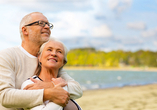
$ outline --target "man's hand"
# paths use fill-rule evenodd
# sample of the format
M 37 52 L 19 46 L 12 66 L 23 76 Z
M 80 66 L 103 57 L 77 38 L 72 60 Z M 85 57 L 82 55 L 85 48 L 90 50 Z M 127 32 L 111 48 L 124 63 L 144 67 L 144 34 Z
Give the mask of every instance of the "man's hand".
M 61 106 L 65 107 L 69 100 L 70 96 L 70 94 L 61 87 L 63 87 L 67 85 L 64 83 L 60 83 L 55 86 L 56 87 L 45 89 L 44 92 L 44 101 L 49 100 Z
M 68 102 L 70 98 L 70 94 L 62 88 L 65 86 L 67 86 L 67 84 L 64 79 L 60 78 L 54 78 L 52 79 L 53 83 L 51 82 L 44 82 L 36 79 L 30 78 L 34 83 L 32 84 L 27 85 L 24 89 L 25 90 L 31 90 L 40 89 L 44 89 L 44 92 L 43 101 L 49 100 L 61 106 L 65 107 Z M 53 84 L 54 82 L 55 86 Z
M 30 78 L 32 82 L 33 81 L 35 83 L 31 84 L 30 84 L 25 87 L 24 90 L 29 90 L 42 89 L 51 88 L 55 86 L 51 83 L 53 82 L 44 82 L 36 79 Z

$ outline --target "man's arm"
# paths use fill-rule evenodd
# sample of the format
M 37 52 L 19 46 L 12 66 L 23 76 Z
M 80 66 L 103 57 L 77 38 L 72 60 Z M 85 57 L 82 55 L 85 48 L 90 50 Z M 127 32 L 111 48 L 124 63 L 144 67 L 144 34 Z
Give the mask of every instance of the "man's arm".
M 35 90 L 30 91 L 15 89 L 15 78 L 17 74 L 15 72 L 15 62 L 16 62 L 14 58 L 12 50 L 11 49 L 7 51 L 9 52 L 3 51 L 1 51 L 0 54 L 0 102 L 4 107 L 8 107 L 13 108 L 27 106 L 27 107 L 31 107 L 35 105 L 41 104 L 43 100 L 43 94 L 44 90 L 33 91 Z M 0 108 L 1 110 L 1 106 Z M 31 99 L 33 100 L 30 100 Z
M 63 78 L 68 84 L 68 89 L 70 96 L 70 98 L 74 100 L 75 99 L 80 98 L 82 95 L 83 94 L 82 89 L 79 83 L 77 82 L 72 78 L 68 75 L 66 71 L 62 69 L 59 73 L 59 77 Z

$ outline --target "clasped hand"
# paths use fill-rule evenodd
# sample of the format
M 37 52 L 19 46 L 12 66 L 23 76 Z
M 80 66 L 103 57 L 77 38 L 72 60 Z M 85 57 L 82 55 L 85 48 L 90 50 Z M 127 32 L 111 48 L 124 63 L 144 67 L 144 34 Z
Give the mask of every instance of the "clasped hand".
M 43 101 L 49 100 L 55 103 L 64 107 L 68 102 L 70 98 L 70 94 L 62 88 L 65 86 L 67 86 L 67 82 L 64 79 L 60 78 L 54 78 L 52 79 L 53 83 L 51 82 L 44 82 L 36 79 L 30 78 L 34 83 L 32 84 L 27 85 L 24 89 L 25 90 L 31 90 L 44 89 L 45 94 L 44 92 L 45 97 L 44 95 L 43 97 Z

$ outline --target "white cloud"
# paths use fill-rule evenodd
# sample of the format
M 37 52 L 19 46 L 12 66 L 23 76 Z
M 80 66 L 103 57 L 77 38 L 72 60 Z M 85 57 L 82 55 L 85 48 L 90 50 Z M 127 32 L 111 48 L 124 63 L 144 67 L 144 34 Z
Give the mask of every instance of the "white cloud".
M 73 37 L 84 36 L 88 37 L 93 36 L 99 36 L 97 37 L 104 36 L 110 36 L 111 33 L 109 28 L 106 25 L 102 26 L 101 27 L 102 23 L 99 23 L 95 18 L 93 14 L 93 11 L 80 12 L 76 12 L 62 11 L 63 12 L 53 13 L 54 14 L 50 13 L 48 14 L 48 18 L 50 18 L 50 23 L 51 21 L 51 20 L 55 22 L 51 22 L 54 24 L 54 29 L 52 31 L 52 35 L 56 36 L 65 37 Z M 97 26 L 97 28 L 93 28 L 96 26 Z M 94 29 L 94 33 L 92 33 L 93 31 Z M 104 32 L 105 30 L 105 34 Z
M 117 13 L 117 14 L 122 12 L 131 6 L 132 2 L 132 0 L 109 0 L 108 4 L 109 8 Z
M 128 28 L 133 29 L 142 30 L 146 29 L 146 27 L 145 23 L 139 22 L 135 22 L 137 23 L 128 23 L 127 26 Z
M 0 43 L 1 47 L 0 45 L 1 49 L 4 48 L 6 48 L 11 46 L 20 45 L 21 40 L 19 32 L 19 25 L 21 18 L 21 11 L 17 10 L 19 9 L 17 8 L 14 7 L 14 9 L 11 5 L 8 9 L 8 6 L 4 5 L 5 6 L 1 6 L 0 8 L 4 10 L 5 8 L 5 11 L 1 11 L 0 15 L 1 13 L 0 24 L 1 24 L 0 28 L 1 32 L 0 30 L 0 35 L 1 41 L 4 43 Z M 9 9 L 10 8 L 12 9 Z M 2 46 L 3 45 L 5 46 Z
M 21 3 L 19 4 L 23 3 L 21 4 L 26 3 L 30 3 L 30 2 L 34 3 L 38 1 L 39 0 L 0 0 L 0 4 L 12 4 L 13 5 Z
M 153 43 L 157 48 L 157 41 L 154 41 Z
M 83 36 L 87 36 L 89 30 L 88 30 L 90 26 L 86 20 L 87 19 L 90 17 L 90 14 L 88 14 L 80 12 L 73 12 L 63 11 L 65 12 L 61 12 L 51 15 L 51 18 L 49 18 L 54 20 L 53 25 L 54 23 L 54 30 L 52 30 L 54 35 L 57 36 L 64 37 L 68 37 Z
M 93 34 L 91 34 L 95 37 L 108 37 L 112 36 L 112 33 L 110 29 L 107 25 L 101 25 L 101 26 L 93 28 Z
M 116 8 L 118 5 L 120 1 L 118 0 L 109 0 L 109 3 L 108 4 L 110 9 L 112 9 L 112 10 Z
M 157 36 L 157 28 L 153 29 L 152 29 L 144 31 L 141 33 L 142 37 L 150 37 Z

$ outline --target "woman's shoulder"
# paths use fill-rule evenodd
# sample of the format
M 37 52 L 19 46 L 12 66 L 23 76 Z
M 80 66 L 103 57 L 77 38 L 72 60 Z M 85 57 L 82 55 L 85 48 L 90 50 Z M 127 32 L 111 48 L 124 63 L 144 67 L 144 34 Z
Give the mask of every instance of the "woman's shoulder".
M 21 88 L 22 89 L 24 89 L 27 85 L 35 83 L 32 81 L 31 80 L 29 77 L 27 80 L 22 83 Z M 36 79 L 38 77 L 35 75 L 31 77 L 34 79 Z

